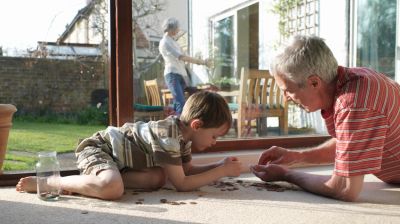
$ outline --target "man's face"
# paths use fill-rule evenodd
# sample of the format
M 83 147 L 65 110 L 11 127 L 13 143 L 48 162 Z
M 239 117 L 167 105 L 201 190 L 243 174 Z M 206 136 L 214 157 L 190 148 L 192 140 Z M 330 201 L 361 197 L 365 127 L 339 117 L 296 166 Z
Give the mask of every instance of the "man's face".
M 315 87 L 315 82 L 311 81 L 312 80 L 307 80 L 304 87 L 300 87 L 294 82 L 286 78 L 282 75 L 276 75 L 275 78 L 277 84 L 282 91 L 287 100 L 293 102 L 308 112 L 313 112 L 319 110 L 323 106 L 318 89 L 320 89 Z

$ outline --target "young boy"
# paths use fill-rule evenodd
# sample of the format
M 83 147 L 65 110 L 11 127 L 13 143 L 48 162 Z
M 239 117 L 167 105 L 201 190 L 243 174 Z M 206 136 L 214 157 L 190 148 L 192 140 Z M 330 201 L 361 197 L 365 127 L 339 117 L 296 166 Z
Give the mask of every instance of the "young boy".
M 203 150 L 215 144 L 217 138 L 226 134 L 230 127 L 232 119 L 228 106 L 222 96 L 212 92 L 202 91 L 194 94 L 187 100 L 180 118 L 171 116 L 163 120 L 158 121 L 127 123 L 121 127 L 109 127 L 105 130 L 96 133 L 91 137 L 84 140 L 79 144 L 76 150 L 77 162 L 81 175 L 66 176 L 61 178 L 61 190 L 108 200 L 119 199 L 123 194 L 125 188 L 137 188 L 151 190 L 161 188 L 168 179 L 178 191 L 190 191 L 210 183 L 224 176 L 240 176 L 241 163 L 234 157 L 228 157 L 216 163 L 196 166 L 191 163 L 191 148 Z M 16 187 L 16 191 L 36 192 L 36 176 L 21 178 Z

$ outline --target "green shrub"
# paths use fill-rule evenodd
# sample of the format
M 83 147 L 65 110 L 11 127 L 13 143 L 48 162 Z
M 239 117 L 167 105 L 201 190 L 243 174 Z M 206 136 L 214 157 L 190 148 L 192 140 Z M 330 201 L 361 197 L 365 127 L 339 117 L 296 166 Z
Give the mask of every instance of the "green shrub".
M 93 106 L 90 106 L 82 110 L 74 112 L 68 113 L 57 113 L 53 111 L 49 110 L 41 110 L 35 113 L 17 112 L 13 119 L 20 121 L 40 122 L 47 123 L 73 124 L 90 125 L 108 125 L 108 107 L 107 103 L 102 105 L 100 103 L 97 107 Z
M 108 113 L 107 108 L 109 107 L 105 106 L 95 107 L 91 106 L 81 111 L 76 114 L 76 123 L 79 124 L 97 125 L 101 125 L 108 124 Z

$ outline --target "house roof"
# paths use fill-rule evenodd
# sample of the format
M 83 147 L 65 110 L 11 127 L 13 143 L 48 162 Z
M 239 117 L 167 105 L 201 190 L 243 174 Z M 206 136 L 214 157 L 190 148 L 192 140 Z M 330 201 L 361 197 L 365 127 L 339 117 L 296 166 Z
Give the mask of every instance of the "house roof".
M 65 43 L 65 41 L 68 37 L 73 31 L 74 26 L 80 22 L 81 20 L 88 19 L 92 13 L 97 3 L 97 1 L 93 0 L 91 0 L 85 7 L 78 11 L 78 12 L 71 22 L 72 23 L 68 24 L 65 30 L 58 39 L 56 43 Z M 139 48 L 149 48 L 150 44 L 148 39 L 138 23 L 136 23 L 134 27 L 134 31 L 136 35 L 136 47 Z
M 95 1 L 91 0 L 86 6 L 80 10 L 78 12 L 73 19 L 70 24 L 67 25 L 65 30 L 58 39 L 57 42 L 58 43 L 64 43 L 64 42 L 71 33 L 73 31 L 73 27 L 81 20 L 89 17 L 89 16 L 92 12 L 95 6 Z

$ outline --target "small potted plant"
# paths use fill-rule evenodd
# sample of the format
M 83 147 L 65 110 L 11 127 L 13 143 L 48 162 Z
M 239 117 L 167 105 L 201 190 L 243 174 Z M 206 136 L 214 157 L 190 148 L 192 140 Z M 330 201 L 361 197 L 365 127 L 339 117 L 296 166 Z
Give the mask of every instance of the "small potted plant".
M 12 125 L 12 119 L 13 115 L 17 110 L 15 106 L 10 104 L 0 104 L 0 174 L 2 174 L 3 160 L 4 162 L 6 152 L 9 133 L 9 131 Z
M 223 77 L 221 77 L 221 78 L 215 81 L 215 85 L 218 86 L 220 90 L 225 91 L 229 91 L 238 89 L 238 84 L 236 82 L 235 78 Z

